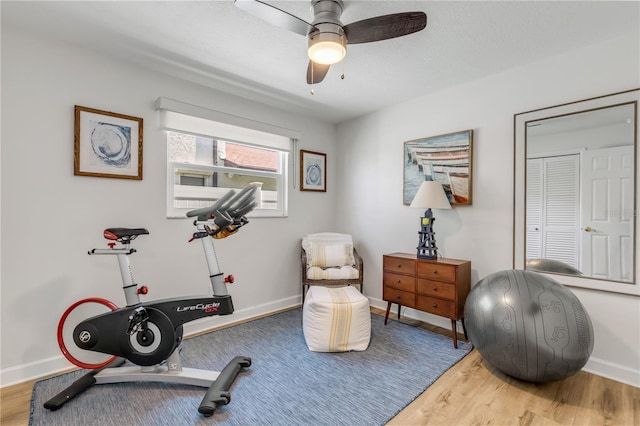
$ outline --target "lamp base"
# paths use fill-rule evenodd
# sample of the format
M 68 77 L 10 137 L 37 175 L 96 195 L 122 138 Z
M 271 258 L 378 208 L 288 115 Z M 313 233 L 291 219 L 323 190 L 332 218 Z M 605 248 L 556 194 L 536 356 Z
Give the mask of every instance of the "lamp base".
M 432 255 L 421 254 L 420 250 L 418 250 L 417 254 L 417 258 L 421 259 L 432 260 L 436 260 L 438 257 L 437 252 Z
M 417 247 L 417 255 L 418 259 L 437 260 L 437 250 L 435 238 L 435 233 L 433 230 L 433 224 L 435 220 L 431 209 L 427 209 L 424 215 L 421 219 L 419 235 L 419 243 Z

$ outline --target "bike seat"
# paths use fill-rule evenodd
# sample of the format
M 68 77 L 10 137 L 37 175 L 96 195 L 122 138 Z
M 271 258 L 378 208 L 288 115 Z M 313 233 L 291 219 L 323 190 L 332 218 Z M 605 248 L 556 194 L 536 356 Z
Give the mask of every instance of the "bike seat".
M 109 228 L 104 230 L 103 234 L 106 239 L 110 240 L 114 240 L 122 242 L 130 241 L 134 239 L 140 235 L 148 235 L 149 231 L 144 228 Z

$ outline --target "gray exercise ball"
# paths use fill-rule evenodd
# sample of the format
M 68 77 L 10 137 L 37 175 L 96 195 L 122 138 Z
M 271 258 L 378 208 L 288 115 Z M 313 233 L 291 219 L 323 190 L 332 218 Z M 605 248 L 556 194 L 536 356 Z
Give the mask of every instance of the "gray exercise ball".
M 582 272 L 572 266 L 560 261 L 549 259 L 530 259 L 526 261 L 526 269 L 529 270 L 544 272 L 559 273 L 573 275 L 582 275 Z
M 564 379 L 578 372 L 587 362 L 593 350 L 593 327 L 588 314 L 576 296 L 564 286 L 542 274 L 521 270 L 506 270 L 489 275 L 472 287 L 465 304 L 464 314 L 467 333 L 472 343 L 486 361 L 505 374 L 530 382 L 542 383 Z

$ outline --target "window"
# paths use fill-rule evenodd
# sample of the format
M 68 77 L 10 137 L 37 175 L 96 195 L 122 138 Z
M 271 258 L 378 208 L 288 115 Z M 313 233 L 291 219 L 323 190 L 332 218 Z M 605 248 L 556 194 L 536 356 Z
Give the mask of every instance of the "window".
M 171 203 L 169 215 L 183 217 L 185 211 L 210 205 L 231 189 L 240 190 L 251 183 L 257 182 L 261 183 L 258 210 L 263 210 L 260 215 L 271 215 L 284 216 L 278 213 L 283 210 L 286 193 L 286 176 L 287 154 L 275 150 L 207 137 L 167 131 L 169 191 L 169 202 Z
M 286 130 L 190 105 L 160 97 L 155 105 L 160 112 L 160 127 L 167 132 L 167 217 L 185 217 L 186 211 L 211 205 L 231 189 L 238 191 L 252 183 L 261 183 L 258 195 L 258 207 L 247 216 L 256 217 L 282 217 L 287 215 L 288 161 L 291 137 L 266 132 L 261 129 L 275 130 L 287 134 Z M 226 123 L 209 118 L 226 119 Z M 191 112 L 197 114 L 186 114 L 175 110 Z M 252 127 L 243 127 L 236 124 L 247 124 Z

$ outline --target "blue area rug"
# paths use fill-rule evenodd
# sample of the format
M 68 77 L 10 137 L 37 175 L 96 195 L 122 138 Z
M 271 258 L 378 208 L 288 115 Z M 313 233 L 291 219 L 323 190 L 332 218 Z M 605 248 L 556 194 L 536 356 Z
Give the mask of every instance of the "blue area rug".
M 205 393 L 205 388 L 161 383 L 132 383 L 95 385 L 56 411 L 45 410 L 43 403 L 80 377 L 86 371 L 78 371 L 35 383 L 31 404 L 31 425 L 191 425 L 210 424 L 233 425 L 379 425 L 387 422 L 417 397 L 442 374 L 469 353 L 472 344 L 459 342 L 459 349 L 454 349 L 450 338 L 391 320 L 385 325 L 382 316 L 372 314 L 372 333 L 370 347 L 364 352 L 332 353 L 315 353 L 307 350 L 302 330 L 302 314 L 299 308 L 183 341 L 181 354 L 182 366 L 220 371 L 235 355 L 252 357 L 252 365 L 240 373 L 231 390 L 231 403 L 217 409 L 213 417 L 205 418 L 196 411 Z

